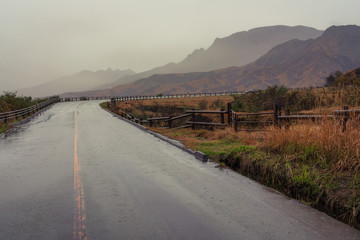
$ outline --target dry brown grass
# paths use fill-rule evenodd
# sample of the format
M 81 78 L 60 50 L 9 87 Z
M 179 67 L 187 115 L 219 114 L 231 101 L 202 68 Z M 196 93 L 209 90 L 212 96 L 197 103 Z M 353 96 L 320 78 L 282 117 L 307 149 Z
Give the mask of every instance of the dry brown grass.
M 342 107 L 346 105 L 350 107 L 354 107 L 359 106 L 360 102 L 359 87 L 355 85 L 349 85 L 351 86 L 346 86 L 339 88 L 329 88 L 325 87 L 312 90 L 312 93 L 317 97 L 316 108 L 311 111 L 322 113 L 323 112 L 328 112 L 331 110 L 341 109 Z
M 122 102 L 117 102 L 117 106 L 124 109 L 129 108 L 136 108 L 140 106 L 152 106 L 156 105 L 160 106 L 183 107 L 189 107 L 196 108 L 198 107 L 200 102 L 205 101 L 209 107 L 213 106 L 215 102 L 219 100 L 223 102 L 226 104 L 233 101 L 234 100 L 232 96 L 209 96 L 205 97 L 183 98 L 156 99 L 154 100 L 138 100 Z
M 357 175 L 360 167 L 360 130 L 359 122 L 355 120 L 347 122 L 347 131 L 342 132 L 342 127 L 339 122 L 332 119 L 325 119 L 316 122 L 308 121 L 290 126 L 289 129 L 273 127 L 269 127 L 263 142 L 262 146 L 278 152 L 299 153 L 306 151 L 313 152 L 318 159 L 314 159 L 332 167 L 333 173 L 346 173 L 352 175 Z

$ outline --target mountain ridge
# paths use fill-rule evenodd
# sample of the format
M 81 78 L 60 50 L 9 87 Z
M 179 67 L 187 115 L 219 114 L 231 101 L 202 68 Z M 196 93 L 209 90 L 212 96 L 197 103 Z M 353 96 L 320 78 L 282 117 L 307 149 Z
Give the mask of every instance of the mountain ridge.
M 99 86 L 101 86 L 106 82 L 110 83 L 122 76 L 131 75 L 135 73 L 129 69 L 123 70 L 115 69 L 107 68 L 109 69 L 95 71 L 83 70 L 79 72 L 72 75 L 68 76 L 61 77 L 45 83 L 32 87 L 21 89 L 18 90 L 18 93 L 37 97 L 42 97 L 62 94 L 62 93 L 70 91 L 79 91 L 100 90 Z
M 294 88 L 299 87 L 320 86 L 324 85 L 326 76 L 332 72 L 339 70 L 344 72 L 360 66 L 360 27 L 353 25 L 347 26 L 333 26 L 327 29 L 322 35 L 315 39 L 303 40 L 291 40 L 276 46 L 254 62 L 241 67 L 232 67 L 206 72 L 197 72 L 177 74 L 158 74 L 142 79 L 130 84 L 122 85 L 103 91 L 92 94 L 109 95 L 129 95 L 186 93 L 258 89 L 273 85 L 283 85 Z
M 202 48 L 196 49 L 184 59 L 177 63 L 171 62 L 162 66 L 156 67 L 152 69 L 120 79 L 110 84 L 103 85 L 102 88 L 106 89 L 120 84 L 125 81 L 130 82 L 151 76 L 155 74 L 175 73 L 198 72 L 204 72 L 234 66 L 242 66 L 250 63 L 263 55 L 273 47 L 279 44 L 292 39 L 305 39 L 314 38 L 319 36 L 324 32 L 313 28 L 299 25 L 295 26 L 275 25 L 256 28 L 245 31 L 237 32 L 223 38 L 216 38 L 211 46 L 206 49 Z

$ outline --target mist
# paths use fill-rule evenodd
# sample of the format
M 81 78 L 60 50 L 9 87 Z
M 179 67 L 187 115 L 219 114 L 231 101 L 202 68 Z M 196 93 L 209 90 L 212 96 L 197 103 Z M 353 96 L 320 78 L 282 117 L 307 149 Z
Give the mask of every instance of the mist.
M 130 69 L 139 72 L 171 62 L 179 62 L 196 49 L 209 47 L 216 38 L 257 27 L 281 24 L 290 26 L 301 25 L 324 29 L 332 25 L 360 24 L 360 19 L 357 12 L 360 7 L 360 2 L 353 0 L 341 1 L 293 1 L 277 0 L 273 1 L 197 0 L 168 1 L 162 0 L 146 0 L 128 1 L 106 0 L 102 1 L 88 0 L 69 1 L 47 0 L 2 0 L 0 4 L 0 91 L 13 90 L 32 86 L 85 70 L 95 71 L 108 68 L 119 69 Z

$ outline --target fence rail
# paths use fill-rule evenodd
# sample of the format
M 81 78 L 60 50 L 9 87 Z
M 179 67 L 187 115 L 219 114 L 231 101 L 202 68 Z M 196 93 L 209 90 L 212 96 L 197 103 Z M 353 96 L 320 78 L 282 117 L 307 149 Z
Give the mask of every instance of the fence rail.
M 21 117 L 26 118 L 24 117 L 29 116 L 34 113 L 52 104 L 60 101 L 60 99 L 58 98 L 53 98 L 48 100 L 32 106 L 25 108 L 13 111 L 8 112 L 4 112 L 0 113 L 0 121 L 4 122 L 2 123 L 7 123 L 9 120 L 14 119 Z
M 138 122 L 141 124 L 149 124 L 151 128 L 154 126 L 154 122 L 164 122 L 168 128 L 179 128 L 192 127 L 194 130 L 196 126 L 233 127 L 235 131 L 264 131 L 264 129 L 249 128 L 245 129 L 243 128 L 239 129 L 240 126 L 263 126 L 274 125 L 280 127 L 284 124 L 287 128 L 292 120 L 312 120 L 328 118 L 333 118 L 340 120 L 344 132 L 346 129 L 346 122 L 348 121 L 350 114 L 360 115 L 360 109 L 355 109 L 349 110 L 346 106 L 341 110 L 336 110 L 327 115 L 305 114 L 290 115 L 290 110 L 285 108 L 284 115 L 282 115 L 282 107 L 274 103 L 273 111 L 250 113 L 239 113 L 232 110 L 231 103 L 228 103 L 227 110 L 187 110 L 185 114 L 173 117 L 170 116 L 151 118 L 144 120 L 137 118 L 126 113 L 116 107 L 116 102 L 119 101 L 138 100 L 145 99 L 173 98 L 184 97 L 213 96 L 236 94 L 242 94 L 237 92 L 232 92 L 230 93 L 186 94 L 182 94 L 163 96 L 136 96 L 111 98 L 111 107 L 115 109 L 115 111 L 120 112 L 125 117 L 133 121 Z M 221 122 L 206 122 L 196 121 L 196 114 L 219 114 L 220 116 Z M 186 118 L 191 118 L 181 126 L 174 126 L 173 121 Z M 225 123 L 225 113 L 228 117 L 227 123 Z M 108 108 L 110 105 L 108 102 Z

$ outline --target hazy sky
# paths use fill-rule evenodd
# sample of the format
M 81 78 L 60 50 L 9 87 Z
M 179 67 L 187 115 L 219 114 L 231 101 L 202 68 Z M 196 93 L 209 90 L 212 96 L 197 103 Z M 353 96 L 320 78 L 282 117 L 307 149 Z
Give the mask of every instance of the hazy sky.
M 210 0 L 20 0 L 0 0 L 0 91 L 30 86 L 87 69 L 93 71 L 110 67 L 122 69 L 130 68 L 138 72 L 171 62 L 179 62 L 195 49 L 210 46 L 216 37 L 224 37 L 236 32 L 262 26 L 277 25 L 304 25 L 324 29 L 332 25 L 360 24 L 360 0 Z

